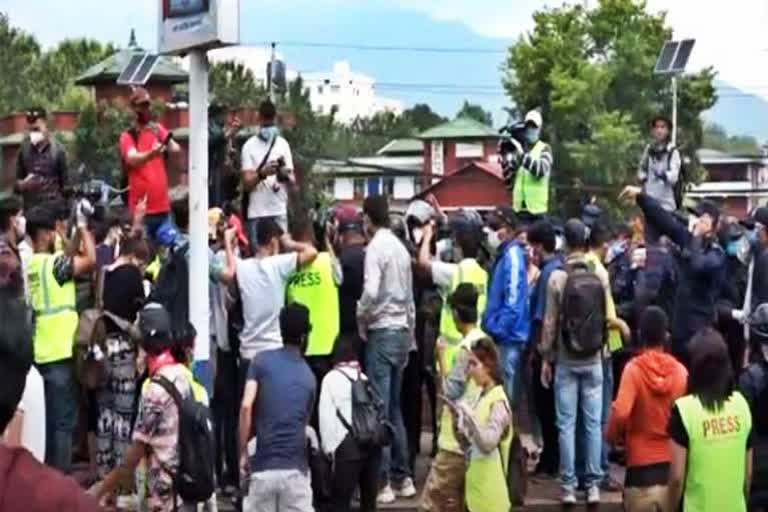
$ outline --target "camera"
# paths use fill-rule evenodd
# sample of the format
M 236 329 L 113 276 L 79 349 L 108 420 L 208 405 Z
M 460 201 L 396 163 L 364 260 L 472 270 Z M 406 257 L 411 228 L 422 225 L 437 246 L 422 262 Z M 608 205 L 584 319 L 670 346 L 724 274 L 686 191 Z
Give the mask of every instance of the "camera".
M 523 148 L 525 145 L 525 132 L 526 126 L 524 121 L 516 121 L 508 124 L 498 131 L 503 136 L 498 145 L 499 161 L 501 165 L 507 189 L 511 191 L 514 185 L 516 173 L 523 155 Z
M 286 183 L 290 182 L 290 171 L 286 167 L 286 163 L 284 157 L 280 156 L 276 161 L 277 167 L 276 178 L 279 183 Z

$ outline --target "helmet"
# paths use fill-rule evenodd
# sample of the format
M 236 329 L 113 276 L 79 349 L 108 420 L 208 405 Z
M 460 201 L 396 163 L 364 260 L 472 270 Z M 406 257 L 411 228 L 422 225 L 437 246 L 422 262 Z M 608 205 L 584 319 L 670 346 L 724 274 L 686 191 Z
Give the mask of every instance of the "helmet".
M 763 303 L 758 306 L 749 317 L 750 331 L 754 340 L 762 344 L 768 344 L 768 303 Z

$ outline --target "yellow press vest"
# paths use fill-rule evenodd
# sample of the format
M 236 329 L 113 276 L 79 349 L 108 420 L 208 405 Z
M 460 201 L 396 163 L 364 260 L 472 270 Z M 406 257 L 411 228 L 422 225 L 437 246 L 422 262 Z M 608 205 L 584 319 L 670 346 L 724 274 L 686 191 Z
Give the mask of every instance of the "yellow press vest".
M 749 405 L 741 393 L 733 392 L 718 412 L 706 410 L 698 397 L 691 395 L 684 396 L 676 401 L 681 418 L 689 437 L 687 468 L 683 505 L 684 512 L 743 512 L 747 510 L 744 494 L 745 460 L 747 439 L 752 427 L 752 420 Z
M 511 423 L 496 449 L 488 455 L 482 453 L 474 447 L 472 448 L 465 481 L 467 506 L 470 512 L 508 512 L 511 507 L 506 476 L 508 469 L 510 447 L 513 433 Z M 497 385 L 480 398 L 479 402 L 475 409 L 475 418 L 480 425 L 484 425 L 488 422 L 493 404 L 502 400 L 509 406 L 503 386 Z
M 303 304 L 309 309 L 312 328 L 305 353 L 308 356 L 326 356 L 332 353 L 339 330 L 339 313 L 338 288 L 333 278 L 331 258 L 329 252 L 321 252 L 313 262 L 302 268 L 290 278 L 286 292 L 286 303 L 297 302 Z
M 458 454 L 464 453 L 455 435 L 453 415 L 448 406 L 444 405 L 440 414 L 438 444 L 438 449 Z M 474 329 L 463 339 L 457 347 L 452 356 L 447 362 L 445 368 L 446 374 L 441 377 L 446 377 L 453 369 L 460 351 L 464 349 L 471 351 L 474 343 L 478 340 L 487 337 L 480 329 Z M 480 395 L 480 388 L 467 376 L 468 381 L 465 388 L 464 393 L 459 399 L 474 403 Z
M 157 280 L 157 279 L 162 268 L 162 262 L 159 256 L 155 256 L 151 263 L 146 267 L 146 272 L 151 275 L 153 280 Z
M 54 261 L 62 254 L 35 253 L 30 257 L 26 267 L 28 299 L 34 311 L 35 319 L 34 348 L 35 362 L 41 364 L 64 360 L 72 357 L 73 342 L 79 319 L 76 309 L 76 296 L 74 279 L 60 286 L 54 276 Z
M 453 293 L 458 286 L 463 283 L 470 283 L 476 286 L 478 294 L 478 318 L 481 318 L 486 306 L 487 298 L 486 292 L 488 281 L 488 273 L 479 265 L 475 259 L 468 258 L 460 262 L 454 275 L 450 293 Z M 445 352 L 444 366 L 448 368 L 447 362 L 455 357 L 455 353 L 462 338 L 461 334 L 458 330 L 453 320 L 451 309 L 446 295 L 443 301 L 440 323 L 440 336 L 447 345 Z
M 513 209 L 517 212 L 524 210 L 534 214 L 546 213 L 548 209 L 548 202 L 550 175 L 548 174 L 540 178 L 536 177 L 521 164 L 516 173 L 515 181 L 513 191 L 512 203 Z M 546 146 L 543 141 L 537 141 L 530 153 L 531 157 L 535 159 L 539 158 Z

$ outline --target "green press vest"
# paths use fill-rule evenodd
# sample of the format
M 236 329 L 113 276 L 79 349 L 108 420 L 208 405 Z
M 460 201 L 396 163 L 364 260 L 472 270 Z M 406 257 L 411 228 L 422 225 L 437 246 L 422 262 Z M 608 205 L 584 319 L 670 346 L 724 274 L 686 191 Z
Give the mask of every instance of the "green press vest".
M 339 313 L 338 290 L 333 278 L 331 256 L 326 252 L 321 252 L 312 263 L 302 268 L 290 278 L 286 292 L 287 303 L 296 302 L 303 304 L 309 309 L 312 328 L 309 338 L 306 352 L 306 356 L 323 356 L 332 354 L 335 341 L 339 331 Z
M 550 176 L 547 174 L 541 178 L 537 178 L 529 171 L 521 165 L 517 171 L 514 184 L 512 202 L 513 209 L 517 212 L 524 210 L 534 214 L 539 214 L 547 212 L 549 191 Z M 535 159 L 539 158 L 546 145 L 543 141 L 537 141 L 529 154 Z
M 506 476 L 508 469 L 510 448 L 513 431 L 511 424 L 501 439 L 498 448 L 487 455 L 474 448 L 471 451 L 465 482 L 466 488 L 466 502 L 470 512 L 508 512 L 511 507 Z M 501 385 L 497 385 L 481 397 L 475 409 L 475 418 L 480 425 L 485 425 L 489 421 L 492 407 L 496 402 L 502 401 L 508 404 L 506 393 Z
M 485 309 L 487 298 L 486 294 L 488 279 L 488 273 L 479 265 L 475 259 L 468 258 L 463 260 L 458 264 L 451 287 L 451 294 L 462 283 L 471 283 L 475 285 L 479 294 L 478 301 L 478 317 L 481 317 Z M 440 323 L 440 336 L 447 345 L 445 352 L 445 363 L 455 357 L 455 353 L 458 348 L 458 344 L 461 340 L 462 336 L 457 329 L 453 320 L 453 316 L 446 296 L 443 302 Z
M 60 286 L 56 280 L 53 271 L 55 259 L 62 254 L 35 253 L 29 259 L 26 270 L 29 301 L 34 311 L 35 319 L 34 348 L 35 363 L 43 364 L 72 358 L 73 342 L 79 319 L 76 309 L 76 296 L 74 279 Z
M 687 471 L 683 504 L 685 512 L 747 512 L 744 495 L 745 459 L 747 439 L 752 427 L 752 420 L 748 403 L 741 393 L 734 392 L 719 411 L 714 412 L 707 410 L 696 396 L 688 395 L 677 400 L 676 404 L 689 437 Z

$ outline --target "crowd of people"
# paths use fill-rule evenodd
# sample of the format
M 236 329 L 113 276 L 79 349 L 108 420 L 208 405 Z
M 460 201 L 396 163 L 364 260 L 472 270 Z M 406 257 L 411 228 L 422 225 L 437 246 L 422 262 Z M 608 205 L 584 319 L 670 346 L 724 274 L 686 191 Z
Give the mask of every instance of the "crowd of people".
M 10 510 L 50 510 L 56 506 L 85 511 L 132 503 L 139 511 L 217 510 L 217 499 L 229 498 L 243 511 L 347 511 L 355 501 L 366 512 L 399 498 L 416 498 L 415 465 L 425 430 L 432 432 L 431 465 L 419 502 L 423 511 L 505 512 L 524 502 L 527 479 L 560 480 L 563 504 L 576 504 L 580 489 L 590 505 L 601 502 L 601 490 L 622 491 L 626 511 L 763 510 L 768 504 L 768 310 L 763 283 L 768 275 L 768 208 L 760 207 L 743 220 L 724 216 L 715 204 L 704 200 L 680 216 L 673 186 L 679 178 L 680 154 L 668 144 L 669 122 L 660 117 L 651 124 L 655 139 L 642 156 L 638 186 L 627 186 L 620 197 L 632 208 L 628 218 L 613 222 L 590 200 L 581 215 L 563 221 L 545 212 L 552 151 L 539 139 L 542 117 L 529 112 L 515 202 L 484 214 L 468 210 L 445 213 L 433 196 L 412 201 L 402 216 L 390 210 L 387 196 L 367 196 L 360 209 L 340 204 L 323 218 L 287 206 L 294 179 L 290 147 L 276 126 L 276 107 L 267 101 L 260 108 L 261 129 L 242 147 L 241 196 L 235 200 L 232 179 L 210 183 L 223 204 L 209 210 L 209 340 L 199 340 L 189 317 L 189 215 L 187 202 L 169 198 L 166 160 L 180 149 L 167 130 L 151 120 L 149 93 L 139 88 L 130 99 L 137 123 L 120 136 L 120 152 L 129 187 L 125 212 L 97 212 L 86 198 L 64 199 L 63 157 L 45 129 L 43 109 L 29 109 L 30 146 L 21 152 L 16 196 L 0 201 L 0 371 L 5 375 L 0 413 L 3 504 Z M 66 477 L 76 456 L 88 462 L 93 474 L 87 494 Z M 628 469 L 623 484 L 615 481 L 609 468 L 618 461 Z M 240 126 L 221 128 L 227 139 Z

